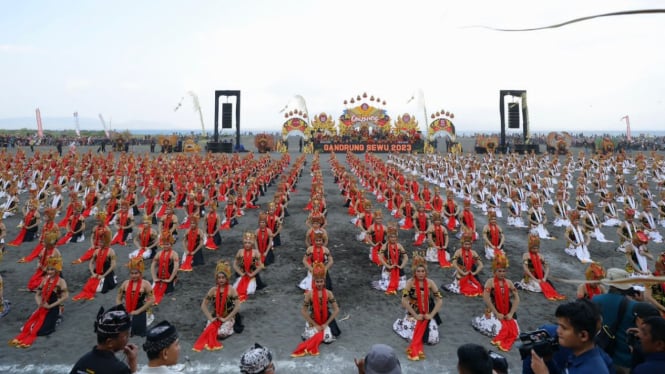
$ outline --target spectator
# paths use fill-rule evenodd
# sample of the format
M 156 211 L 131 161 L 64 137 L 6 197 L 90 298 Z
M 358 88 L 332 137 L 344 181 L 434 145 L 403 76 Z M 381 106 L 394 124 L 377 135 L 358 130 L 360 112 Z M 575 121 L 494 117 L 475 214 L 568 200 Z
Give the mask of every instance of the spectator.
M 646 318 L 660 316 L 659 311 L 651 304 L 644 302 L 639 302 L 634 305 L 633 314 L 635 318 L 635 323 L 636 327 L 627 329 L 627 343 L 629 346 L 631 354 L 632 354 L 631 367 L 634 368 L 638 365 L 644 362 L 645 358 L 644 352 L 639 336 L 639 331 Z
M 661 373 L 665 372 L 665 319 L 659 317 L 647 317 L 639 328 L 638 336 L 641 342 L 643 350 L 645 354 L 645 362 L 637 366 L 632 372 L 634 374 Z
M 97 335 L 97 345 L 89 352 L 79 359 L 70 372 L 70 374 L 84 374 L 88 373 L 103 374 L 114 374 L 135 373 L 137 370 L 137 361 L 138 347 L 134 344 L 128 343 L 131 320 L 123 305 L 117 305 L 104 312 L 103 306 L 99 311 L 94 325 L 94 329 Z M 123 351 L 127 358 L 127 365 L 116 358 L 115 353 L 119 351 Z
M 239 367 L 242 374 L 271 374 L 275 373 L 275 366 L 272 361 L 273 357 L 271 351 L 263 347 L 256 342 L 254 345 L 244 352 L 241 358 Z
M 609 374 L 610 370 L 604 359 L 600 349 L 596 347 L 594 340 L 601 322 L 600 312 L 597 306 L 585 299 L 579 299 L 572 302 L 560 305 L 556 310 L 555 314 L 558 326 L 557 333 L 560 346 L 572 350 L 571 354 L 568 358 L 566 368 L 563 372 L 570 374 L 582 373 Z M 531 354 L 532 362 L 531 367 L 534 373 L 538 374 L 547 373 L 553 374 L 546 365 L 542 357 L 532 350 Z
M 148 330 L 145 343 L 143 345 L 143 349 L 146 353 L 149 361 L 148 366 L 142 369 L 138 374 L 156 374 L 160 373 L 164 374 L 174 373 L 178 372 L 166 367 L 177 364 L 179 358 L 180 350 L 179 337 L 175 327 L 167 321 L 163 321 Z
M 616 350 L 612 353 L 608 352 L 612 358 L 617 374 L 628 373 L 631 363 L 631 356 L 626 339 L 627 335 L 627 330 L 631 327 L 635 327 L 634 322 L 634 306 L 636 302 L 630 299 L 628 295 L 633 295 L 632 284 L 628 283 L 620 283 L 620 281 L 629 279 L 629 274 L 624 270 L 616 268 L 609 268 L 607 272 L 606 278 L 601 281 L 614 282 L 619 281 L 619 283 L 609 283 L 609 289 L 606 294 L 593 296 L 592 302 L 600 307 L 602 314 L 602 323 L 607 326 L 613 326 L 618 319 L 616 333 Z M 625 310 L 623 316 L 619 316 L 620 307 L 622 303 L 625 303 Z
M 482 346 L 475 344 L 465 344 L 457 348 L 458 365 L 457 363 L 458 374 L 491 374 L 493 370 L 492 361 L 488 351 Z
M 358 369 L 358 374 L 402 374 L 401 365 L 393 348 L 384 344 L 374 344 L 371 348 L 367 355 L 362 359 L 353 359 Z

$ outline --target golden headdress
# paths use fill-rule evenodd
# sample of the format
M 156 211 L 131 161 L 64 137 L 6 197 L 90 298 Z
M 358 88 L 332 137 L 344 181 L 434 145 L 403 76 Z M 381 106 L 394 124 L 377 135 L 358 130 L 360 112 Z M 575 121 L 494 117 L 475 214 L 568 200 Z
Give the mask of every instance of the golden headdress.
M 100 243 L 103 245 L 101 246 L 107 247 L 109 246 L 111 241 L 112 235 L 110 230 L 105 230 L 101 232 Z
M 538 234 L 539 233 L 530 233 L 528 239 L 528 249 L 534 248 L 535 247 L 539 248 L 540 246 L 540 238 Z
M 44 215 L 49 218 L 52 219 L 54 219 L 56 213 L 56 209 L 52 208 L 53 207 L 49 207 L 44 209 Z
M 258 221 L 259 223 L 263 222 L 267 222 L 267 214 L 264 212 L 260 212 L 258 216 Z
M 47 258 L 46 263 L 46 267 L 49 268 L 54 268 L 56 271 L 61 272 L 62 270 L 62 257 L 60 256 L 51 256 Z
M 223 273 L 226 277 L 228 281 L 229 280 L 231 275 L 231 266 L 228 261 L 224 260 L 221 260 L 217 262 L 215 273 L 215 278 L 219 273 Z
M 509 266 L 509 262 L 507 258 L 504 254 L 497 254 L 493 260 L 492 263 L 492 270 L 495 271 L 495 270 L 500 268 L 507 269 Z
M 243 241 L 249 241 L 254 242 L 255 238 L 255 234 L 253 232 L 247 231 L 243 234 Z
M 44 245 L 55 245 L 58 240 L 60 237 L 60 232 L 58 228 L 54 227 L 45 233 L 44 238 Z
M 570 220 L 572 221 L 575 220 L 579 220 L 580 216 L 580 214 L 578 210 L 571 210 L 568 215 Z
M 474 233 L 471 229 L 467 228 L 463 228 L 463 234 L 462 232 L 461 242 L 464 243 L 473 243 Z
M 495 219 L 496 219 L 496 211 L 492 209 L 491 209 L 489 210 L 488 211 L 488 220 Z
M 602 266 L 602 265 L 596 262 L 592 262 L 587 268 L 585 272 L 585 276 L 587 280 L 599 280 L 605 278 L 605 274 L 606 274 L 605 270 Z
M 374 218 L 383 217 L 383 214 L 381 210 L 377 209 L 373 212 Z
M 167 230 L 163 230 L 161 235 L 160 238 L 160 246 L 164 247 L 168 247 L 172 245 L 175 241 L 171 231 Z
M 105 223 L 106 221 L 107 216 L 107 212 L 103 210 L 99 210 L 97 214 L 97 219 L 98 217 L 99 222 Z
M 427 272 L 427 262 L 421 253 L 420 253 L 416 251 L 413 255 L 412 264 L 412 270 L 415 275 L 415 272 L 418 267 L 423 267 Z
M 442 218 L 440 213 L 435 211 L 431 213 L 431 219 L 433 222 L 436 221 L 442 221 Z
M 320 214 L 315 214 L 310 217 L 310 222 L 311 224 L 315 223 L 322 224 L 324 219 Z
M 326 275 L 326 268 L 324 264 L 320 262 L 315 262 L 312 266 L 312 278 L 315 279 L 325 279 Z
M 396 224 L 391 222 L 387 226 L 387 235 L 389 236 L 393 235 L 397 236 L 398 232 L 398 228 Z
M 143 273 L 145 269 L 145 265 L 142 256 L 137 256 L 132 258 L 131 258 L 128 264 L 127 265 L 131 273 L 132 270 L 137 270 L 141 273 Z

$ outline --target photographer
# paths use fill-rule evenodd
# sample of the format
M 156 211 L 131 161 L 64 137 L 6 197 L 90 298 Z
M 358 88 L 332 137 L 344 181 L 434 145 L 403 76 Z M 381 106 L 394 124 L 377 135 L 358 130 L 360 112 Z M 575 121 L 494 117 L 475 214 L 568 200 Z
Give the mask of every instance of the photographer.
M 458 363 L 457 365 L 458 373 L 463 374 L 508 374 L 508 363 L 505 357 L 493 351 L 489 351 L 480 345 L 469 343 L 461 346 L 457 348 Z
M 587 300 L 579 299 L 575 301 L 560 305 L 556 310 L 555 315 L 557 319 L 557 333 L 559 345 L 570 350 L 570 354 L 567 359 L 565 368 L 559 368 L 561 373 L 566 372 L 570 374 L 580 373 L 609 374 L 611 365 L 605 358 L 600 349 L 596 347 L 594 340 L 600 324 L 600 313 L 597 306 Z M 541 356 L 531 350 L 531 368 L 535 374 L 552 373 Z
M 638 336 L 641 342 L 643 350 L 645 354 L 645 361 L 641 364 L 635 367 L 633 371 L 634 374 L 661 373 L 665 372 L 665 320 L 661 317 L 650 317 L 645 319 L 639 328 Z
M 637 302 L 633 309 L 633 314 L 635 318 L 635 323 L 636 327 L 632 327 L 627 330 L 627 338 L 626 338 L 631 354 L 631 368 L 633 368 L 645 361 L 645 352 L 643 351 L 641 342 L 639 336 L 639 331 L 646 318 L 660 316 L 658 310 L 651 304 L 644 302 Z

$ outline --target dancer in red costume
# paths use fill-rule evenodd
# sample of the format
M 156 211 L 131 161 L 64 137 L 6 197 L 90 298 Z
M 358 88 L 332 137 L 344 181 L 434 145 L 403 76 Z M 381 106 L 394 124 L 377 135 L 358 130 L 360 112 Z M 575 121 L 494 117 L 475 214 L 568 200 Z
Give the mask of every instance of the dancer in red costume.
M 438 263 L 441 268 L 447 268 L 453 266 L 450 262 L 450 255 L 447 250 L 449 242 L 449 237 L 447 229 L 443 224 L 443 220 L 440 214 L 436 211 L 432 213 L 431 220 L 432 222 L 427 231 L 427 241 L 429 246 L 426 253 L 426 261 Z
M 23 257 L 18 261 L 19 263 L 30 262 L 37 258 L 41 251 L 44 247 L 44 237 L 46 233 L 52 230 L 58 226 L 55 222 L 55 218 L 56 210 L 53 208 L 46 208 L 44 211 L 44 217 L 45 221 L 42 230 L 42 234 L 40 235 L 39 242 L 31 252 L 28 256 Z
M 205 243 L 205 247 L 210 250 L 217 250 L 221 244 L 222 240 L 220 233 L 221 220 L 217 212 L 217 201 L 211 201 L 210 211 L 206 213 L 204 222 L 205 228 L 205 234 L 206 238 Z
M 419 246 L 423 244 L 427 238 L 428 229 L 430 225 L 430 221 L 427 213 L 426 212 L 425 204 L 421 201 L 418 205 L 417 212 L 414 219 L 416 232 L 414 238 L 413 246 Z
M 178 218 L 174 212 L 174 207 L 171 203 L 166 209 L 165 213 L 159 221 L 158 229 L 157 229 L 160 233 L 165 231 L 169 231 L 173 237 L 173 238 L 177 239 L 178 235 Z
M 62 257 L 60 251 L 55 246 L 60 234 L 59 229 L 55 227 L 48 232 L 44 233 L 44 245 L 39 254 L 38 253 L 39 262 L 37 268 L 28 282 L 27 288 L 30 292 L 36 290 L 42 282 L 47 273 L 47 269 L 49 258 L 54 257 Z
M 527 252 L 522 256 L 522 260 L 524 272 L 524 278 L 515 284 L 516 288 L 538 293 L 542 293 L 549 300 L 564 300 L 566 297 L 558 293 L 551 283 L 548 279 L 550 267 L 543 257 L 539 252 L 540 242 L 540 238 L 537 232 L 533 232 L 529 234 Z
M 494 210 L 490 210 L 488 213 L 488 224 L 483 229 L 482 234 L 485 246 L 485 256 L 489 261 L 499 254 L 505 254 L 503 247 L 505 240 L 502 228 L 497 224 L 496 214 Z
M 116 266 L 116 255 L 114 250 L 110 246 L 110 235 L 107 233 L 101 237 L 101 246 L 97 248 L 89 262 L 89 268 L 91 275 L 80 293 L 74 296 L 71 300 L 75 301 L 83 299 L 88 300 L 93 300 L 97 292 L 105 293 L 116 287 L 117 282 L 114 270 Z
M 456 203 L 453 198 L 453 192 L 449 189 L 446 194 L 447 198 L 444 204 L 443 209 L 443 214 L 446 221 L 446 225 L 449 231 L 456 233 L 459 225 L 458 218 L 460 211 L 459 207 Z
M 305 239 L 306 248 L 314 244 L 314 236 L 319 233 L 323 235 L 324 245 L 326 247 L 328 243 L 328 237 L 327 232 L 321 225 L 323 221 L 323 216 L 315 216 L 310 219 L 310 223 L 311 227 L 307 231 Z M 270 216 L 271 215 L 267 214 L 267 221 L 270 221 Z M 273 235 L 274 238 L 274 232 Z
M 431 345 L 438 343 L 440 338 L 438 326 L 442 321 L 438 314 L 443 304 L 443 297 L 435 282 L 427 277 L 427 261 L 419 255 L 415 255 L 412 263 L 413 277 L 406 282 L 406 286 L 402 292 L 402 305 L 406 310 L 406 316 L 395 321 L 392 328 L 397 334 L 411 342 L 406 351 L 408 360 L 420 360 L 425 358 L 423 347 L 424 342 Z
M 391 295 L 397 294 L 397 291 L 402 290 L 406 283 L 406 279 L 404 269 L 408 262 L 408 256 L 403 246 L 398 241 L 397 226 L 390 224 L 387 229 L 388 235 L 388 241 L 379 252 L 379 257 L 382 267 L 381 280 L 372 282 L 373 287 L 380 290 L 385 291 L 386 294 Z
M 583 283 L 578 286 L 576 294 L 577 298 L 585 298 L 590 300 L 596 295 L 603 294 L 607 291 L 604 285 L 599 283 L 600 280 L 606 277 L 606 273 L 604 268 L 599 263 L 593 262 L 588 265 L 588 266 L 585 272 L 585 278 L 589 281 L 595 282 L 593 283 Z
M 191 216 L 187 219 L 190 223 L 190 227 L 183 236 L 182 244 L 184 249 L 181 268 L 180 266 L 180 271 L 186 271 L 188 272 L 193 270 L 193 266 L 204 265 L 204 259 L 202 249 L 204 245 L 204 235 L 202 230 L 198 226 L 199 220 L 199 216 Z
M 207 320 L 206 327 L 194 344 L 192 350 L 199 352 L 205 349 L 213 351 L 223 349 L 223 344 L 218 340 L 227 338 L 237 330 L 239 333 L 242 329 L 241 320 L 239 313 L 240 309 L 240 304 L 236 290 L 230 285 L 231 267 L 227 261 L 219 261 L 216 266 L 215 275 L 216 285 L 208 290 L 201 304 L 201 309 Z M 213 310 L 210 310 L 209 304 L 212 304 Z
M 131 238 L 130 236 L 133 230 L 133 217 L 129 213 L 129 203 L 124 200 L 121 203 L 121 208 L 117 215 L 115 223 L 118 229 L 110 244 L 119 244 L 125 246 L 126 244 L 126 240 Z
M 307 276 L 300 282 L 299 287 L 304 290 L 311 290 L 313 286 L 312 270 L 315 263 L 324 263 L 326 270 L 326 283 L 325 285 L 328 290 L 332 290 L 332 283 L 329 274 L 329 269 L 334 263 L 333 258 L 328 248 L 324 244 L 323 235 L 320 233 L 314 235 L 314 242 L 312 246 L 308 247 L 302 260 L 303 264 L 308 270 Z
M 292 353 L 290 357 L 301 357 L 308 355 L 316 356 L 320 354 L 319 347 L 321 343 L 331 344 L 341 333 L 336 323 L 335 319 L 339 312 L 339 306 L 332 291 L 325 289 L 326 267 L 323 263 L 314 263 L 312 273 L 314 281 L 314 286 L 312 290 L 305 293 L 301 313 L 306 322 L 305 330 L 301 337 L 303 341 Z
M 443 286 L 447 291 L 471 297 L 480 296 L 483 292 L 483 288 L 476 276 L 483 269 L 483 263 L 476 251 L 472 249 L 472 233 L 462 235 L 461 243 L 462 247 L 454 253 L 452 261 L 456 271 L 454 277 L 453 283 Z
M 143 221 L 139 228 L 137 235 L 133 239 L 134 244 L 137 249 L 133 251 L 129 254 L 129 258 L 140 257 L 144 259 L 149 259 L 154 257 L 157 251 L 158 241 L 157 229 L 153 228 L 150 217 L 144 215 Z
M 128 266 L 130 275 L 130 279 L 124 281 L 119 288 L 116 300 L 116 304 L 124 304 L 126 310 L 131 317 L 132 324 L 130 336 L 145 336 L 148 327 L 152 322 L 154 318 L 150 309 L 154 302 L 153 289 L 149 282 L 143 278 L 143 273 L 145 269 L 143 258 L 139 256 L 130 259 Z
M 492 265 L 494 276 L 486 281 L 483 295 L 483 299 L 486 306 L 486 310 L 484 314 L 471 320 L 473 327 L 480 332 L 493 338 L 491 343 L 503 351 L 509 351 L 519 334 L 519 328 L 515 318 L 515 314 L 519 305 L 520 300 L 517 290 L 509 279 L 505 278 L 508 265 L 508 261 L 506 257 L 502 255 L 494 258 Z
M 38 231 L 40 219 L 40 215 L 38 209 L 38 201 L 33 199 L 29 201 L 27 207 L 24 211 L 24 217 L 20 224 L 21 229 L 15 239 L 7 244 L 11 246 L 18 246 L 25 242 L 30 242 L 34 240 L 34 238 Z
M 63 245 L 72 242 L 76 243 L 81 242 L 85 240 L 84 229 L 85 231 L 85 220 L 81 212 L 82 207 L 78 202 L 74 207 L 72 213 L 69 218 L 67 225 L 67 231 L 65 235 L 59 240 L 58 245 Z
M 46 276 L 40 285 L 35 295 L 35 300 L 38 307 L 23 326 L 19 335 L 12 339 L 9 344 L 18 348 L 27 348 L 31 346 L 38 336 L 44 336 L 53 333 L 60 317 L 60 307 L 69 296 L 67 285 L 64 279 L 60 277 L 60 272 L 62 268 L 62 257 L 48 257 Z M 54 239 L 51 244 L 56 243 Z
M 233 265 L 233 267 L 237 275 L 234 287 L 238 293 L 240 302 L 244 302 L 250 294 L 254 294 L 256 290 L 265 287 L 261 281 L 259 276 L 259 272 L 264 269 L 259 251 L 255 248 L 256 240 L 254 233 L 250 232 L 245 232 L 243 236 L 243 248 L 237 251 Z
M 374 210 L 374 223 L 367 229 L 365 237 L 366 242 L 371 246 L 369 257 L 373 263 L 380 266 L 381 264 L 379 257 L 379 251 L 385 244 L 387 240 L 387 227 L 383 223 L 383 213 L 379 210 Z
M 255 231 L 256 243 L 256 247 L 259 251 L 261 255 L 261 260 L 264 266 L 268 266 L 274 262 L 273 241 L 273 234 L 271 230 L 267 227 L 267 214 L 263 212 L 259 214 L 259 227 Z
M 72 262 L 72 264 L 80 264 L 90 260 L 95 250 L 101 246 L 101 242 L 102 238 L 106 235 L 111 236 L 111 232 L 106 223 L 107 216 L 105 211 L 100 211 L 97 215 L 97 225 L 93 227 L 92 231 L 91 240 L 91 247 L 80 257 Z
M 155 306 L 160 303 L 164 295 L 173 292 L 176 281 L 180 263 L 178 254 L 172 247 L 174 239 L 169 231 L 163 231 L 159 240 L 161 249 L 156 255 L 151 264 L 151 274 L 153 281 L 152 285 L 155 298 Z

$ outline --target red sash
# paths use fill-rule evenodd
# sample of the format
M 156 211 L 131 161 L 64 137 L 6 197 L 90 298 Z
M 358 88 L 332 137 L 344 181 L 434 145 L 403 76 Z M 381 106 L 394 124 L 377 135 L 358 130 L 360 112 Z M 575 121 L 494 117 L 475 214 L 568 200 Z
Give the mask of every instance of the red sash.
M 121 227 L 117 232 L 110 244 L 111 245 L 115 244 L 126 245 L 126 244 L 123 239 L 124 239 L 124 226 L 126 226 L 128 217 L 128 213 L 127 211 L 123 211 L 119 216 L 119 226 Z
M 265 262 L 266 254 L 267 254 L 268 242 L 270 238 L 266 230 L 260 229 L 259 228 L 257 235 L 257 239 L 258 249 L 261 255 L 261 263 Z
M 530 253 L 530 259 L 533 266 L 535 276 L 539 282 L 540 287 L 543 294 L 548 300 L 562 300 L 566 298 L 564 295 L 559 294 L 549 282 L 541 280 L 544 278 L 544 274 L 541 261 L 539 256 L 535 253 Z
M 193 350 L 199 352 L 204 349 L 207 349 L 213 351 L 223 349 L 223 344 L 218 339 L 218 331 L 222 324 L 222 321 L 216 319 L 208 325 L 193 345 Z M 226 313 L 226 301 L 227 301 L 229 285 L 226 283 L 223 293 L 218 285 L 217 287 L 215 301 L 215 309 L 216 317 L 223 317 Z
M 191 229 L 187 234 L 187 252 L 183 263 L 179 270 L 186 271 L 192 271 L 193 253 L 194 250 L 197 245 L 198 233 L 198 229 Z
M 322 300 L 319 300 L 317 288 L 312 288 L 312 305 L 313 319 L 319 326 L 324 325 L 328 318 L 327 301 L 327 292 L 324 288 L 322 291 Z M 319 355 L 319 345 L 323 342 L 325 329 L 323 329 L 310 338 L 298 345 L 298 347 L 292 352 L 292 357 L 300 357 L 309 354 L 313 356 Z
M 127 312 L 131 312 L 137 309 L 141 288 L 142 282 L 142 278 L 137 281 L 130 280 L 127 287 L 126 291 L 125 300 L 126 308 Z
M 14 246 L 18 246 L 23 243 L 25 235 L 27 231 L 27 226 L 32 222 L 35 212 L 34 210 L 29 210 L 24 218 L 23 222 L 23 226 L 17 237 L 7 245 Z
M 49 310 L 40 306 L 30 317 L 23 326 L 20 333 L 9 343 L 22 347 L 28 347 L 32 345 L 37 338 L 37 334 L 44 322 Z M 60 277 L 56 275 L 56 276 L 47 280 L 44 285 L 41 291 L 43 302 L 48 302 L 57 285 Z
M 157 278 L 161 279 L 165 279 L 170 278 L 171 274 L 170 275 L 169 267 L 171 260 L 171 248 L 162 251 L 159 258 L 157 274 Z M 157 305 L 160 303 L 165 293 L 169 283 L 163 282 L 155 282 L 153 289 L 154 298 L 155 300 L 154 304 Z
M 93 300 L 94 298 L 100 283 L 102 280 L 95 277 L 90 277 L 84 286 L 82 291 L 78 294 L 73 297 L 72 300 L 75 301 L 83 299 L 89 300 Z M 106 261 L 110 247 L 100 249 L 95 264 L 95 275 L 102 275 L 104 272 L 104 265 Z
M 518 335 L 518 330 L 516 321 L 513 319 L 509 320 L 503 319 L 501 321 L 502 328 L 491 343 L 495 345 L 502 351 L 509 351 L 511 348 Z M 506 316 L 510 311 L 510 289 L 505 279 L 500 280 L 495 277 L 494 280 L 494 290 L 493 288 L 495 306 L 497 311 Z M 502 284 L 504 288 L 500 288 Z
M 217 227 L 217 214 L 213 211 L 208 215 L 207 222 L 207 237 L 205 247 L 211 250 L 216 250 L 217 246 L 214 241 L 214 233 Z
M 396 294 L 399 285 L 400 271 L 399 267 L 395 267 L 390 270 L 390 277 L 389 284 L 386 291 L 386 294 Z M 395 244 L 389 244 L 387 250 L 388 248 L 388 254 L 390 257 L 390 264 L 395 265 L 399 265 L 400 259 L 400 252 L 398 246 Z
M 454 203 L 452 200 L 448 200 L 447 205 L 447 210 L 449 214 L 451 214 L 448 219 L 447 227 L 450 231 L 454 231 L 457 225 L 457 223 L 456 218 L 454 214 L 455 212 L 455 208 Z
M 437 248 L 437 254 L 438 260 L 440 267 L 445 268 L 451 267 L 452 265 L 447 258 L 447 253 L 444 247 L 445 241 L 445 235 L 443 231 L 443 227 L 437 224 L 434 231 L 435 237 L 435 244 Z
M 247 289 L 251 280 L 251 278 L 246 274 L 251 272 L 251 267 L 253 260 L 253 252 L 250 248 L 250 250 L 243 250 L 243 267 L 245 274 L 241 278 L 237 285 L 236 290 L 239 296 L 239 301 L 244 302 L 247 298 Z
M 475 231 L 475 223 L 474 218 L 472 212 L 468 210 L 464 210 L 463 215 L 465 225 L 471 229 L 473 231 Z
M 417 321 L 412 338 L 411 342 L 406 351 L 408 360 L 419 360 L 425 358 L 423 347 L 423 337 L 430 321 L 430 320 L 422 319 L 424 320 Z M 416 298 L 417 306 L 417 313 L 422 315 L 429 313 L 429 289 L 427 279 L 424 280 L 424 295 L 421 295 L 420 286 L 420 281 L 416 278 L 414 281 L 414 287 L 416 291 L 417 299 Z

